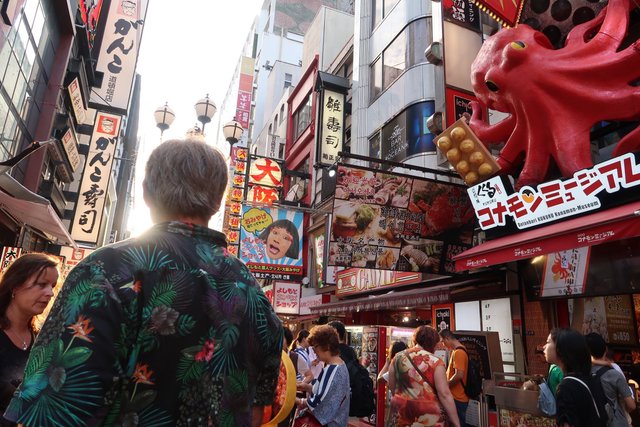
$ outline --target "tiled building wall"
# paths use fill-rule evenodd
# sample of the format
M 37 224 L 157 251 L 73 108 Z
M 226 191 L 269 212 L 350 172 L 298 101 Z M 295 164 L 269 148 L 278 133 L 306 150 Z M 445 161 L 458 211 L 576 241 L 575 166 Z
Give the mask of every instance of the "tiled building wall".
M 543 355 L 535 350 L 541 350 L 545 343 L 550 330 L 555 326 L 555 303 L 552 301 L 529 301 L 524 293 L 523 297 L 524 307 L 524 315 L 523 324 L 524 334 L 526 338 L 526 358 L 528 367 L 527 374 L 534 375 L 534 374 L 545 375 L 548 371 L 548 365 L 544 359 Z

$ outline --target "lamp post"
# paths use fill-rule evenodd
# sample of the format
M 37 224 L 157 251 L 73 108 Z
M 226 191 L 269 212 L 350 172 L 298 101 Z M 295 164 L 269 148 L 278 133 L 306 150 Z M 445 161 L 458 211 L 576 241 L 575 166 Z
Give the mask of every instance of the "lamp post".
M 239 122 L 238 122 L 234 119 L 223 126 L 223 134 L 225 138 L 230 144 L 230 150 L 229 154 L 231 158 L 233 146 L 238 142 L 242 135 L 244 131 L 242 127 Z
M 201 99 L 195 104 L 195 108 L 197 116 L 198 121 L 202 122 L 202 134 L 204 134 L 205 125 L 210 122 L 212 118 L 215 114 L 217 110 L 216 106 L 209 98 L 208 93 L 205 98 Z
M 194 106 L 197 114 L 197 120 L 202 124 L 201 128 L 197 125 L 186 133 L 190 136 L 195 137 L 199 136 L 204 138 L 204 131 L 205 125 L 211 121 L 217 110 L 216 105 L 210 99 L 208 93 L 204 98 L 200 99 Z M 163 132 L 169 128 L 175 119 L 175 112 L 166 104 L 156 109 L 154 116 L 157 126 L 161 131 L 161 142 L 162 140 Z
M 160 139 L 162 142 L 163 132 L 168 129 L 173 122 L 175 118 L 175 114 L 172 109 L 168 107 L 168 103 L 166 101 L 165 105 L 160 107 L 155 110 L 154 115 L 157 126 L 161 132 Z

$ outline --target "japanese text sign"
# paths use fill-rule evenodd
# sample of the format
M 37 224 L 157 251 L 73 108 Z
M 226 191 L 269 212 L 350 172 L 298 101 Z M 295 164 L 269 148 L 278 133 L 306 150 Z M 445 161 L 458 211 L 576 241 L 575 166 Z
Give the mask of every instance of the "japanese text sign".
M 86 109 L 83 101 L 78 78 L 76 76 L 71 82 L 68 87 L 69 99 L 70 97 L 73 112 L 77 123 L 81 124 L 85 122 L 86 116 Z
M 148 2 L 147 0 L 112 0 L 110 5 L 96 66 L 97 71 L 104 73 L 101 88 L 94 87 L 91 94 L 90 103 L 106 111 L 125 114 L 128 108 L 131 90 L 135 76 L 136 64 L 141 41 Z
M 372 269 L 420 272 L 438 274 L 454 273 L 454 265 L 451 259 L 446 259 L 446 254 L 454 254 L 470 247 L 473 224 L 473 210 L 468 200 L 463 186 L 397 174 L 387 173 L 351 166 L 339 165 L 338 170 L 329 247 L 328 265 Z M 457 248 L 447 249 L 450 244 L 455 244 Z
M 249 129 L 249 123 L 251 112 L 251 107 L 253 87 L 254 59 L 249 57 L 243 56 L 241 59 L 241 63 L 238 87 L 238 91 L 235 120 L 239 122 L 244 129 Z
M 323 92 L 322 117 L 321 125 L 318 130 L 319 162 L 323 164 L 332 165 L 336 162 L 338 153 L 342 150 L 344 130 L 344 109 L 345 95 L 325 88 Z
M 479 8 L 470 0 L 443 0 L 442 4 L 443 12 L 443 16 L 445 20 L 461 25 L 479 33 L 481 26 Z
M 78 144 L 77 137 L 74 130 L 71 128 L 69 128 L 62 137 L 61 141 L 70 164 L 72 171 L 75 171 L 78 167 L 80 163 L 80 159 L 78 149 Z
M 275 312 L 281 314 L 299 314 L 300 298 L 301 292 L 300 285 L 296 283 L 290 283 L 276 282 L 274 289 L 274 303 L 273 303 Z
M 245 205 L 242 210 L 240 233 L 240 252 L 239 257 L 258 278 L 268 278 L 286 280 L 292 280 L 302 275 L 303 269 L 302 231 L 304 216 L 303 212 L 282 209 L 250 207 Z
M 336 273 L 337 280 L 336 283 L 336 294 L 342 296 L 363 293 L 372 291 L 418 283 L 422 281 L 422 273 L 400 272 L 386 270 L 355 268 L 347 268 Z
M 272 159 L 263 157 L 259 157 L 251 163 L 249 174 L 249 184 L 255 184 L 264 186 L 277 187 L 282 185 L 282 171 L 279 163 Z
M 74 218 L 72 224 L 71 235 L 74 240 L 88 243 L 96 244 L 98 240 L 109 181 L 122 118 L 119 116 L 97 111 L 96 120 L 81 182 Z
M 2 248 L 2 253 L 0 259 L 0 272 L 4 271 L 10 264 L 22 254 L 22 248 L 18 247 L 12 247 L 6 246 Z
M 500 177 L 492 178 L 468 189 L 468 193 L 476 213 L 481 228 L 485 230 L 506 225 L 506 217 L 511 216 L 519 229 L 523 229 L 585 213 L 602 207 L 598 196 L 601 192 L 614 193 L 621 189 L 640 186 L 640 166 L 636 162 L 633 154 L 628 153 L 596 165 L 592 168 L 576 172 L 573 177 L 563 181 L 555 180 L 538 185 L 536 189 L 525 185 L 517 192 L 508 194 Z

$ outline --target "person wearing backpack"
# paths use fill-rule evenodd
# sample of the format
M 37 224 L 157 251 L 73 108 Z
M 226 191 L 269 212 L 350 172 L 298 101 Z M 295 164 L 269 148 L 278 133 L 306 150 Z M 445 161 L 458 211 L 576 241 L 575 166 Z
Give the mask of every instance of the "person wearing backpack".
M 352 397 L 354 397 L 350 400 L 349 417 L 369 417 L 376 412 L 375 397 L 373 382 L 366 368 L 359 363 L 355 351 L 350 346 L 346 344 L 346 330 L 344 324 L 339 321 L 332 321 L 328 325 L 334 328 L 338 334 L 339 341 L 338 348 L 340 356 L 345 363 L 348 370 Z
M 447 367 L 446 374 L 450 390 L 453 397 L 458 416 L 462 427 L 466 426 L 466 416 L 469 400 L 469 396 L 466 394 L 464 386 L 467 382 L 469 361 L 468 354 L 465 347 L 449 329 L 444 329 L 440 331 L 440 336 L 444 345 L 451 351 L 450 359 Z
M 606 399 L 610 409 L 608 427 L 628 427 L 629 424 L 627 420 L 626 413 L 635 410 L 636 404 L 624 375 L 612 368 L 606 357 L 607 346 L 602 336 L 596 333 L 591 333 L 585 336 L 591 355 L 592 365 L 591 370 L 591 374 L 595 379 L 600 381 L 602 385 Z
M 555 363 L 562 369 L 564 376 L 557 389 L 556 396 L 556 422 L 559 427 L 606 427 L 608 418 L 605 407 L 606 400 L 599 381 L 594 381 L 590 374 L 591 368 L 591 356 L 584 336 L 575 330 L 558 328 L 552 330 L 545 348 L 545 356 L 550 363 Z

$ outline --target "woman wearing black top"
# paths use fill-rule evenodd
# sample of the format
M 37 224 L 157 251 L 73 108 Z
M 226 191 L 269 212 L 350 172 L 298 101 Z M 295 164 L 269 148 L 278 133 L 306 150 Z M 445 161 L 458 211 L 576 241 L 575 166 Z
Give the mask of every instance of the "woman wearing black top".
M 549 361 L 556 364 L 562 369 L 564 376 L 557 389 L 556 398 L 557 411 L 556 416 L 557 425 L 561 427 L 602 427 L 606 424 L 599 420 L 598 412 L 604 405 L 596 404 L 599 395 L 593 393 L 593 388 L 590 375 L 591 361 L 590 353 L 584 337 L 576 331 L 571 329 L 553 329 L 550 334 L 545 347 L 545 353 Z
M 53 295 L 53 290 L 58 280 L 58 260 L 45 254 L 37 253 L 31 253 L 22 256 L 15 260 L 5 271 L 0 280 L 0 348 L 0 425 L 9 425 L 1 416 L 9 403 L 14 391 L 22 380 L 25 366 L 35 335 L 36 330 L 34 325 L 35 317 L 44 311 Z

